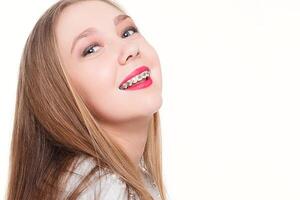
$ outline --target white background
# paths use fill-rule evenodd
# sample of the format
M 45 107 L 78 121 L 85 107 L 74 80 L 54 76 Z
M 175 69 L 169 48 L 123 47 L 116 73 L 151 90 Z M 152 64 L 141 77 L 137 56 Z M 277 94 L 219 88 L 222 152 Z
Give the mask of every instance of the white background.
M 133 18 L 148 41 L 156 48 L 161 60 L 163 76 L 163 104 L 160 110 L 163 140 L 164 177 L 169 199 L 174 200 L 228 200 L 300 200 L 300 94 L 300 1 L 284 0 L 187 0 L 183 1 L 169 0 L 118 0 Z M 55 0 L 30 0 L 25 1 L 8 1 L 1 3 L 0 18 L 1 22 L 0 53 L 1 57 L 0 74 L 0 118 L 1 136 L 0 145 L 1 149 L 0 160 L 0 198 L 4 197 L 7 181 L 9 148 L 12 130 L 18 68 L 25 41 L 38 18 Z

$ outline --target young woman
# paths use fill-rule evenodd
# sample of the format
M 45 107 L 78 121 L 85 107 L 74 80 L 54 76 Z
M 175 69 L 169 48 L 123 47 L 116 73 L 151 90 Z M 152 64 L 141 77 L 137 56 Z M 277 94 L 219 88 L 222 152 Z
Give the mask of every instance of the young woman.
M 155 50 L 145 39 L 139 31 L 132 18 L 117 4 L 108 0 L 61 0 L 56 3 L 43 14 L 34 27 L 26 42 L 20 66 L 14 125 L 11 148 L 10 175 L 7 196 L 9 200 L 28 199 L 32 200 L 75 199 L 98 199 L 102 200 L 133 199 L 149 200 L 154 199 L 166 199 L 162 173 L 159 109 L 162 103 L 162 83 L 160 63 Z

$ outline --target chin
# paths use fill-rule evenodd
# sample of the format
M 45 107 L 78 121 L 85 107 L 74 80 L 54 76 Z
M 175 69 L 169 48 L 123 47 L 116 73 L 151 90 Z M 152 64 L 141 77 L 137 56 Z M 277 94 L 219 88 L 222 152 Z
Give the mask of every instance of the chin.
M 162 105 L 163 101 L 161 96 L 157 97 L 155 99 L 151 99 L 148 103 L 149 104 L 145 107 L 149 108 L 147 109 L 147 113 L 149 113 L 149 115 L 153 115 L 154 113 L 158 112 Z

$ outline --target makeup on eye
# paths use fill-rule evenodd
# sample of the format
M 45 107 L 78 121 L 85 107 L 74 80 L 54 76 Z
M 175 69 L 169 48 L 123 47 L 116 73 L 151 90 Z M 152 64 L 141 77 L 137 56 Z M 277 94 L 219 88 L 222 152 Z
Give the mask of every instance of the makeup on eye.
M 123 35 L 128 31 L 133 30 L 134 32 L 138 32 L 140 31 L 136 28 L 138 27 L 133 26 L 129 26 L 123 33 L 121 37 L 123 37 L 121 38 L 127 37 Z
M 124 38 L 128 37 L 136 33 L 139 33 L 139 31 L 137 27 L 135 26 L 129 26 L 125 29 L 126 30 L 122 32 L 121 37 Z M 93 43 L 86 48 L 85 48 L 81 54 L 82 57 L 86 57 L 89 54 L 94 53 L 89 51 L 93 49 L 93 48 L 98 46 L 98 47 L 100 46 L 98 42 L 95 42 Z M 132 31 L 131 32 L 131 33 L 128 32 Z M 127 34 L 128 33 L 130 34 Z
M 84 57 L 88 54 L 90 53 L 88 52 L 94 48 L 94 47 L 99 46 L 100 46 L 97 42 L 95 43 L 93 43 L 86 48 L 82 53 L 81 56 Z

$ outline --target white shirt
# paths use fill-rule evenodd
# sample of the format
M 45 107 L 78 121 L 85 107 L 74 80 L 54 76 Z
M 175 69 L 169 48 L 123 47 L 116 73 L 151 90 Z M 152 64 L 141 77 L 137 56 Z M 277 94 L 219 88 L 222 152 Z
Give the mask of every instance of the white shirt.
M 91 184 L 82 192 L 78 198 L 78 200 L 127 200 L 128 193 L 126 187 L 125 183 L 121 180 L 117 174 L 112 173 L 108 173 L 103 175 Z M 82 179 L 82 177 L 86 175 L 95 165 L 92 159 L 87 157 L 83 157 L 79 159 L 79 163 L 76 167 L 74 171 L 76 174 L 72 175 L 68 181 L 66 187 L 66 194 L 72 191 Z M 145 185 L 147 189 L 150 193 L 154 200 L 161 200 L 159 192 L 157 187 L 151 183 L 151 182 L 145 171 L 143 180 Z M 132 199 L 141 200 L 137 197 L 132 197 Z M 96 178 L 96 176 L 91 179 L 94 180 L 93 178 Z

